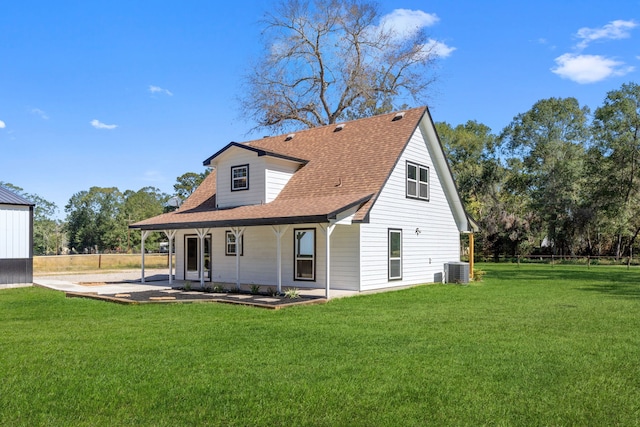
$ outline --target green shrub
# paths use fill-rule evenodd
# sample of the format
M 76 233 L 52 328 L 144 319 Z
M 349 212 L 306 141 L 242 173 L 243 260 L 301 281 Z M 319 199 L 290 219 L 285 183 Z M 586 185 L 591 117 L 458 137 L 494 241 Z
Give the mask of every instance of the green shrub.
M 285 298 L 294 299 L 296 299 L 300 297 L 299 292 L 300 291 L 296 288 L 288 288 L 284 293 Z

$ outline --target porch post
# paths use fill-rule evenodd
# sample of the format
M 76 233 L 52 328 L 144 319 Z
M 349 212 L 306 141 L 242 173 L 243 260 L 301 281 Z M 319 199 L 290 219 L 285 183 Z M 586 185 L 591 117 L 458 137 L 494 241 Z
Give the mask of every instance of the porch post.
M 173 240 L 175 236 L 177 230 L 164 230 L 165 235 L 168 237 L 169 241 L 169 250 L 168 254 L 169 264 L 169 284 L 170 286 L 173 282 Z
M 145 283 L 145 241 L 148 236 L 151 232 L 148 230 L 141 230 L 141 283 Z
M 239 268 L 240 264 L 241 242 L 242 238 L 245 228 L 234 227 L 231 232 L 234 234 L 236 247 L 235 246 L 236 252 L 235 250 L 236 260 L 236 288 L 240 291 Z
M 201 287 L 204 287 L 204 268 L 205 270 L 204 261 L 204 251 L 205 249 L 204 240 L 210 229 L 196 229 L 196 232 L 199 238 L 200 242 L 200 283 Z
M 279 226 L 272 226 L 273 231 L 276 237 L 277 245 L 277 291 L 279 295 L 282 291 L 282 263 L 281 244 L 281 240 L 284 234 L 287 230 L 289 226 L 287 225 L 283 226 L 277 225 Z
M 327 226 L 320 224 L 321 229 L 326 238 L 325 252 L 326 262 L 326 270 L 325 297 L 328 301 L 330 297 L 330 254 L 331 256 L 330 247 L 330 237 L 335 227 L 335 223 L 330 222 Z

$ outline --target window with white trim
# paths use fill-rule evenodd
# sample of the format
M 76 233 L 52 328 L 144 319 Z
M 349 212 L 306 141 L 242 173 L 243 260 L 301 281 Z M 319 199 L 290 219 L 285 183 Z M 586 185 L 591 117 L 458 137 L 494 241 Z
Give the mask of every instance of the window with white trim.
M 230 256 L 235 256 L 237 251 L 238 247 L 235 234 L 231 231 L 226 231 L 225 236 L 225 255 Z M 243 257 L 243 239 L 244 235 L 241 235 L 239 241 L 239 255 Z
M 304 280 L 315 281 L 315 229 L 295 229 L 294 232 L 295 258 L 294 267 L 295 271 L 294 276 L 294 280 Z
M 388 229 L 388 280 L 398 280 L 402 279 L 402 230 L 398 229 Z
M 249 164 L 236 166 L 231 167 L 231 191 L 248 190 L 249 188 Z
M 407 161 L 406 166 L 406 175 L 407 179 L 406 188 L 406 197 L 413 198 L 429 201 L 429 168 L 425 166 Z

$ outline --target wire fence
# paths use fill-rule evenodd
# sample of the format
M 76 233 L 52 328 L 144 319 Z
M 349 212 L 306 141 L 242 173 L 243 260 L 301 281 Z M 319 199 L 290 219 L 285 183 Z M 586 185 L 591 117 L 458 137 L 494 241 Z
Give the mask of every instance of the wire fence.
M 551 266 L 558 265 L 582 265 L 588 268 L 592 266 L 603 265 L 615 265 L 631 267 L 634 266 L 640 266 L 640 259 L 625 257 L 624 258 L 611 256 L 582 256 L 560 255 L 521 255 L 517 256 L 508 256 L 490 257 L 474 256 L 474 262 L 488 262 L 509 263 L 546 264 Z

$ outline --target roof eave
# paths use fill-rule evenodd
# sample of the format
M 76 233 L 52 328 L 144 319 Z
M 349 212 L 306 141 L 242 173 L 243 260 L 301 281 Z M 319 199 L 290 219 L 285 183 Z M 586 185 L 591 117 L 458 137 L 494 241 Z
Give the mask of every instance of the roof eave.
M 231 142 L 210 157 L 203 161 L 203 166 L 211 166 L 212 161 L 219 156 L 229 149 L 234 147 L 244 149 L 256 153 L 259 157 L 263 156 L 267 156 L 286 160 L 302 164 L 308 163 L 308 160 L 293 157 L 274 152 L 269 151 L 257 148 L 250 145 L 237 143 L 238 142 Z

